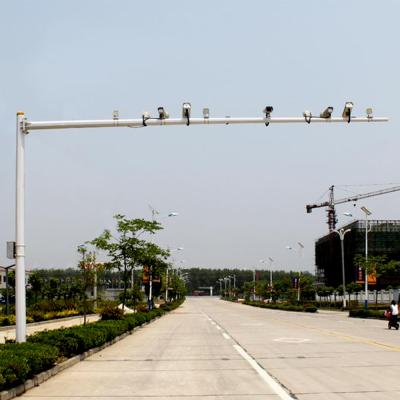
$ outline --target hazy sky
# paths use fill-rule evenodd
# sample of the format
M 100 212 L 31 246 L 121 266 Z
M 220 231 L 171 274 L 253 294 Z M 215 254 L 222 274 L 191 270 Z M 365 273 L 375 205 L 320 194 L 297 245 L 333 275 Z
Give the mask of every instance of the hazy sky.
M 260 259 L 273 257 L 277 268 L 297 268 L 300 262 L 304 269 L 314 270 L 314 240 L 327 232 L 325 212 L 322 208 L 307 216 L 304 205 L 316 201 L 325 201 L 328 195 L 321 197 L 330 185 L 400 183 L 399 168 L 399 29 L 400 1 L 395 1 L 221 1 L 76 1 L 14 1 L 2 2 L 0 12 L 0 188 L 0 264 L 7 264 L 5 242 L 14 238 L 15 164 L 15 112 L 22 109 L 29 120 L 92 119 L 111 118 L 113 109 L 118 109 L 122 118 L 138 118 L 145 109 L 155 114 L 158 106 L 164 105 L 173 117 L 180 116 L 182 102 L 191 101 L 194 116 L 201 116 L 202 107 L 209 107 L 212 116 L 261 116 L 265 105 L 274 105 L 274 116 L 300 116 L 306 108 L 316 114 L 330 104 L 340 116 L 345 100 L 354 101 L 356 115 L 364 115 L 365 107 L 372 106 L 376 116 L 387 116 L 392 120 L 386 124 L 283 125 L 159 127 L 140 129 L 103 129 L 33 132 L 26 139 L 26 245 L 27 267 L 74 267 L 77 259 L 76 246 L 113 226 L 113 214 L 150 218 L 148 203 L 166 215 L 170 210 L 179 212 L 179 217 L 163 220 L 166 230 L 156 238 L 161 245 L 186 248 L 174 257 L 189 266 L 218 267 L 248 267 L 258 265 Z M 339 213 L 351 210 L 356 218 L 362 216 L 358 206 L 365 205 L 371 209 L 375 218 L 399 219 L 399 192 L 338 208 Z M 302 261 L 296 251 L 288 251 L 285 247 L 299 241 L 305 245 Z M 379 187 L 359 187 L 347 188 L 362 193 Z M 342 197 L 348 193 L 338 189 L 337 196 Z

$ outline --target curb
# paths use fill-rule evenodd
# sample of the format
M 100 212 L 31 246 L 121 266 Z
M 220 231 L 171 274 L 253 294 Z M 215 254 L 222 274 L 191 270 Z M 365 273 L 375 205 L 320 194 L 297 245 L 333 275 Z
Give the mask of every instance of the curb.
M 11 389 L 0 392 L 0 400 L 10 400 L 20 395 L 41 384 L 66 369 L 82 361 L 96 353 L 112 345 L 137 331 L 161 318 L 161 315 L 148 322 L 146 322 L 130 331 L 126 332 L 101 346 L 91 349 L 79 355 L 72 357 L 48 370 L 35 375 L 23 383 Z

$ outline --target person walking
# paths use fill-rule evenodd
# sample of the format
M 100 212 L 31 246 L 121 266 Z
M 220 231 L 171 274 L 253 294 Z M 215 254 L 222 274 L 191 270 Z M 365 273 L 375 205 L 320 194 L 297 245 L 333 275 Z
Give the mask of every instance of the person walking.
M 390 312 L 391 314 L 389 322 L 389 330 L 391 327 L 395 327 L 397 329 L 399 329 L 398 320 L 398 305 L 395 300 L 392 300 L 390 307 Z

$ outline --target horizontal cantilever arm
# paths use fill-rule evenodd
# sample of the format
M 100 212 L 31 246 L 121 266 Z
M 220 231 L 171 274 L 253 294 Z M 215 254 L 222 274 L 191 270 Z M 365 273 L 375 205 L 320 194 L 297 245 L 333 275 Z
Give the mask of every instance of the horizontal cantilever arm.
M 151 118 L 145 120 L 145 125 L 142 119 L 120 119 L 98 120 L 52 121 L 34 121 L 24 120 L 24 132 L 36 130 L 64 129 L 83 128 L 121 127 L 135 127 L 150 126 L 187 125 L 187 119 L 165 119 Z M 307 123 L 304 117 L 276 117 L 268 119 L 261 117 L 249 118 L 243 117 L 241 118 L 227 117 L 221 118 L 190 118 L 190 125 L 209 125 L 252 124 L 261 124 L 268 123 L 272 124 L 289 123 Z M 350 123 L 357 123 L 388 122 L 388 117 L 352 117 Z M 348 123 L 347 118 L 336 117 L 327 119 L 316 117 L 312 117 L 310 123 Z

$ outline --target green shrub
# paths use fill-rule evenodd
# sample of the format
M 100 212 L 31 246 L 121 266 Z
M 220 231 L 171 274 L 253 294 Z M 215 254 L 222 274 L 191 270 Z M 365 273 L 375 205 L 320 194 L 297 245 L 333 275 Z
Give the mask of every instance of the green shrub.
M 148 311 L 148 307 L 147 304 L 143 303 L 139 303 L 141 304 L 138 304 L 136 308 L 137 312 L 146 312 Z
M 39 311 L 44 313 L 48 312 L 57 311 L 62 311 L 70 309 L 77 309 L 79 305 L 75 300 L 69 299 L 62 299 L 58 300 L 42 300 L 37 302 L 33 304 L 29 307 L 29 311 Z
M 11 352 L 0 352 L 0 376 L 1 388 L 2 390 L 9 387 L 15 386 L 21 383 L 27 379 L 29 371 L 28 363 L 26 358 L 22 356 L 14 354 Z
M 305 305 L 304 307 L 304 311 L 307 312 L 314 313 L 318 311 L 318 308 L 316 306 L 312 305 Z
M 18 344 L 10 344 L 0 345 L 0 390 L 6 389 L 24 382 L 28 378 L 53 366 L 58 356 L 58 352 L 57 348 L 43 344 L 24 343 Z
M 262 308 L 274 309 L 287 311 L 304 312 L 316 312 L 319 310 L 313 305 L 305 305 L 307 306 L 299 305 L 295 305 L 287 303 L 266 303 L 255 301 L 245 301 L 244 304 Z
M 368 318 L 383 319 L 387 319 L 384 315 L 384 311 L 382 310 L 373 310 L 367 309 L 369 310 L 361 309 L 355 309 L 349 311 L 349 317 L 362 318 Z
M 121 320 L 124 316 L 124 312 L 116 306 L 112 304 L 105 304 L 103 308 L 100 313 L 101 315 L 101 319 L 104 320 Z
M 66 328 L 56 330 L 39 332 L 27 338 L 28 342 L 35 343 L 42 343 L 46 344 L 51 345 L 59 349 L 59 354 L 64 357 L 68 357 L 75 354 L 79 354 L 79 350 L 80 346 L 77 338 L 68 334 Z
M 15 325 L 15 315 L 9 315 L 5 316 L 0 316 L 0 326 L 6 326 Z

